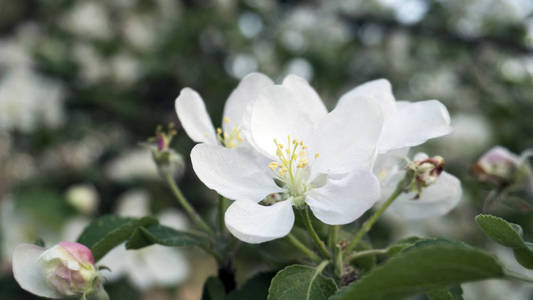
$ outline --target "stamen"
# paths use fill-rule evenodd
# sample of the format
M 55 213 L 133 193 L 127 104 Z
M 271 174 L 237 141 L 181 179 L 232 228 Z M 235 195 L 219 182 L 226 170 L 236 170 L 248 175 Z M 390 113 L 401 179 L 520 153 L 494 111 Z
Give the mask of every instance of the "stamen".
M 226 123 L 226 124 L 230 122 L 230 119 L 226 117 L 223 118 L 224 123 Z
M 277 168 L 279 164 L 277 163 L 279 162 L 272 162 L 269 164 L 269 168 L 273 171 Z
M 318 153 L 317 153 L 313 156 L 316 158 L 314 159 L 319 158 L 320 154 Z

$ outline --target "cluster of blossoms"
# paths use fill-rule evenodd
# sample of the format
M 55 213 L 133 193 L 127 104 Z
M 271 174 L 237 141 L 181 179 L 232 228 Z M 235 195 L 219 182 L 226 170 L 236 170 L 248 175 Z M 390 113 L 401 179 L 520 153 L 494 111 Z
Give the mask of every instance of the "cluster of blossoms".
M 331 225 L 340 225 L 353 222 L 380 200 L 388 196 L 409 169 L 415 172 L 412 187 L 399 197 L 390 210 L 412 218 L 429 217 L 446 213 L 456 205 L 461 196 L 461 186 L 456 178 L 442 171 L 444 161 L 439 157 L 430 158 L 420 153 L 405 169 L 402 164 L 410 147 L 419 145 L 430 139 L 451 133 L 449 113 L 438 100 L 416 102 L 396 101 L 389 82 L 382 79 L 369 82 L 355 88 L 342 96 L 333 110 L 329 113 L 316 91 L 304 79 L 294 75 L 287 76 L 281 84 L 276 84 L 264 74 L 252 73 L 244 78 L 230 96 L 225 105 L 222 127 L 215 130 L 206 111 L 205 105 L 198 93 L 189 88 L 183 89 L 176 100 L 176 112 L 188 136 L 198 143 L 190 154 L 195 173 L 204 184 L 221 195 L 234 201 L 225 213 L 225 223 L 229 231 L 238 238 L 249 243 L 259 243 L 286 236 L 294 225 L 293 206 L 298 209 L 308 206 L 318 220 Z

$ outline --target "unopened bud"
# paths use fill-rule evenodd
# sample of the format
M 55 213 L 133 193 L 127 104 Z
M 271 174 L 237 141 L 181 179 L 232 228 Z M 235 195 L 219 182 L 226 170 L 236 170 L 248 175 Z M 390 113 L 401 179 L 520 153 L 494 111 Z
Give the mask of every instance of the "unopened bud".
M 440 175 L 443 171 L 445 162 L 442 156 L 428 157 L 424 153 L 420 153 L 415 156 L 415 161 L 408 162 L 407 168 L 409 176 L 406 183 L 407 187 L 406 192 L 416 192 L 415 200 L 419 198 L 421 194 L 423 189 L 437 182 Z
M 66 193 L 66 197 L 69 204 L 71 205 L 79 211 L 84 214 L 89 215 L 93 214 L 96 210 L 99 202 L 99 197 L 97 191 L 93 185 L 87 184 L 79 184 L 69 187 Z
M 38 259 L 38 263 L 42 273 L 48 283 L 60 294 L 64 296 L 71 296 L 89 294 L 95 291 L 100 284 L 98 272 L 94 264 L 94 259 L 90 250 L 82 244 L 70 242 L 62 242 L 57 245 L 43 252 Z
M 519 161 L 518 156 L 503 147 L 497 146 L 491 149 L 480 158 L 472 167 L 472 172 L 474 176 L 478 181 L 495 185 L 501 187 L 509 186 L 515 179 L 517 170 L 519 169 Z
M 415 179 L 421 186 L 426 187 L 436 182 L 439 176 L 442 172 L 444 168 L 444 159 L 440 156 L 435 156 L 433 157 L 418 161 L 414 161 L 414 165 Z
M 163 130 L 162 126 L 158 126 L 154 137 L 148 140 L 152 143 L 144 144 L 151 149 L 153 158 L 157 165 L 160 173 L 169 174 L 174 177 L 182 173 L 184 169 L 185 165 L 184 161 L 181 155 L 170 148 L 170 144 L 173 138 L 177 133 L 172 122 L 168 127 L 167 133 Z

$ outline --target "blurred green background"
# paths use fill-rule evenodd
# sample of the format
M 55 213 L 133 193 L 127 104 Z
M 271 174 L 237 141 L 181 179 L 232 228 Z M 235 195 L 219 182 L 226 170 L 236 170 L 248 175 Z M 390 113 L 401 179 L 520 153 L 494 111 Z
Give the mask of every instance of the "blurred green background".
M 173 103 L 181 88 L 190 86 L 201 94 L 215 124 L 220 124 L 224 102 L 241 77 L 252 71 L 263 72 L 279 82 L 286 74 L 294 73 L 308 79 L 331 109 L 344 92 L 365 81 L 384 77 L 391 81 L 397 99 L 410 100 L 440 99 L 450 110 L 455 131 L 450 136 L 426 143 L 423 150 L 444 156 L 449 171 L 462 179 L 464 190 L 463 202 L 450 214 L 440 219 L 411 222 L 386 217 L 373 233 L 372 239 L 378 246 L 410 234 L 433 235 L 459 239 L 509 258 L 509 253 L 488 241 L 476 227 L 473 217 L 481 211 L 488 189 L 475 183 L 469 174 L 470 165 L 492 145 L 500 144 L 517 153 L 533 146 L 533 2 L 529 0 L 455 0 L 266 1 L 120 0 L 95 1 L 53 0 L 0 0 L 0 299 L 34 299 L 19 288 L 12 278 L 10 267 L 11 250 L 20 242 L 35 242 L 40 236 L 48 245 L 63 239 L 75 220 L 81 223 L 94 216 L 116 212 L 120 199 L 131 197 L 134 190 L 150 201 L 150 210 L 155 214 L 177 206 L 167 188 L 159 178 L 149 152 L 138 144 L 152 136 L 157 125 L 177 121 Z M 184 251 L 188 261 L 187 279 L 163 287 L 153 283 L 141 288 L 125 276 L 110 283 L 109 290 L 113 299 L 200 299 L 203 279 L 216 272 L 215 263 L 195 251 Z M 194 143 L 181 131 L 173 146 L 187 161 L 179 182 L 184 192 L 202 214 L 214 219 L 216 196 L 197 180 L 189 165 L 188 154 Z M 278 240 L 258 247 L 242 247 L 237 264 L 237 277 L 240 282 L 253 273 L 284 262 L 260 263 L 254 249 L 266 257 L 293 250 Z M 477 299 L 533 299 L 533 289 L 517 283 L 495 282 L 465 285 L 465 294 Z M 529 206 L 531 195 L 527 195 L 518 205 L 497 205 L 492 212 L 524 226 L 526 238 L 533 239 L 533 220 Z

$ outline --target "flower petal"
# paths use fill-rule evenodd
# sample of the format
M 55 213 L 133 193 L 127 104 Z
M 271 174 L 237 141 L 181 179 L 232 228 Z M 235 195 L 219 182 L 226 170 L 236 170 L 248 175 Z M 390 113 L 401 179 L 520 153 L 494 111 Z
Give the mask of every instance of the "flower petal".
M 191 88 L 183 88 L 181 91 L 175 102 L 175 109 L 182 126 L 190 138 L 194 141 L 200 143 L 218 144 L 214 128 L 203 101 L 199 94 Z
M 383 123 L 383 118 L 380 107 L 368 99 L 357 99 L 353 99 L 336 108 L 319 122 L 314 133 L 313 140 L 309 147 L 309 151 L 312 155 L 318 152 L 320 156 L 312 162 L 312 173 L 340 174 L 349 172 L 354 169 L 370 169 L 372 162 L 375 157 L 377 146 Z
M 153 245 L 143 249 L 141 253 L 133 253 L 128 258 L 128 275 L 135 285 L 141 289 L 145 290 L 155 285 L 164 286 L 172 286 L 177 284 L 186 279 L 189 272 L 189 266 L 185 257 L 178 249 L 157 245 Z
M 237 87 L 230 95 L 224 107 L 224 118 L 230 122 L 223 122 L 223 128 L 225 132 L 231 132 L 236 127 L 238 128 L 242 126 L 242 118 L 248 104 L 254 99 L 256 94 L 265 86 L 274 85 L 273 81 L 265 75 L 260 73 L 252 73 L 247 75 L 242 79 Z
M 325 116 L 328 112 L 323 102 L 320 97 L 317 93 L 309 84 L 305 79 L 295 75 L 290 74 L 283 81 L 282 85 L 290 90 L 296 96 L 295 100 L 296 99 L 301 107 L 310 118 L 312 120 L 315 122 L 319 120 Z
M 427 100 L 403 105 L 391 118 L 386 119 L 379 145 L 379 153 L 384 153 L 393 149 L 416 146 L 421 144 L 430 139 L 442 136 L 450 133 L 452 129 L 450 125 L 450 116 L 445 106 L 440 102 L 436 100 Z
M 228 229 L 234 236 L 243 241 L 254 244 L 268 241 L 283 237 L 291 231 L 294 223 L 294 214 L 292 208 L 292 202 L 286 200 L 274 204 L 270 206 L 265 206 L 249 201 L 236 201 L 230 205 L 225 214 L 225 223 Z
M 329 178 L 326 184 L 319 188 L 312 189 L 305 201 L 310 207 L 316 217 L 324 223 L 332 225 L 337 225 L 346 224 L 352 222 L 358 218 L 365 212 L 372 207 L 379 198 L 380 194 L 380 188 L 378 179 L 370 171 L 362 171 L 356 170 L 347 175 L 337 178 Z
M 247 200 L 260 201 L 270 194 L 281 191 L 281 189 L 275 183 L 266 164 L 264 166 L 258 165 L 258 161 L 251 152 L 238 149 L 230 149 L 215 145 L 202 144 L 198 144 L 191 150 L 191 158 L 194 171 L 201 181 L 209 188 L 230 199 L 239 200 Z M 256 156 L 260 154 L 255 153 Z
M 456 177 L 446 172 L 443 172 L 435 183 L 426 188 L 424 188 L 419 199 L 414 199 L 416 193 L 401 194 L 389 208 L 391 212 L 404 218 L 409 219 L 421 219 L 445 215 L 457 205 L 462 195 L 462 190 L 460 182 Z M 401 179 L 400 175 L 397 179 Z M 384 195 L 385 197 L 389 195 Z
M 41 297 L 52 298 L 56 299 L 62 297 L 52 286 L 47 283 L 38 265 L 38 257 L 47 249 L 30 244 L 21 244 L 15 248 L 12 259 L 13 265 L 13 271 L 14 277 L 17 282 L 24 290 Z
M 286 143 L 288 136 L 305 141 L 312 129 L 313 125 L 312 121 L 299 104 L 297 97 L 292 91 L 285 87 L 278 85 L 264 88 L 250 107 L 249 125 L 250 135 L 248 138 L 249 142 L 259 151 L 272 159 L 276 159 L 276 146 L 273 140 L 276 139 L 281 143 Z
M 360 97 L 371 99 L 377 104 L 381 107 L 385 120 L 392 116 L 396 111 L 395 99 L 393 94 L 391 85 L 389 81 L 385 79 L 378 79 L 376 80 L 370 81 L 356 87 L 343 95 L 338 102 L 337 106 L 342 105 L 346 102 L 353 101 L 352 98 L 362 98 Z

